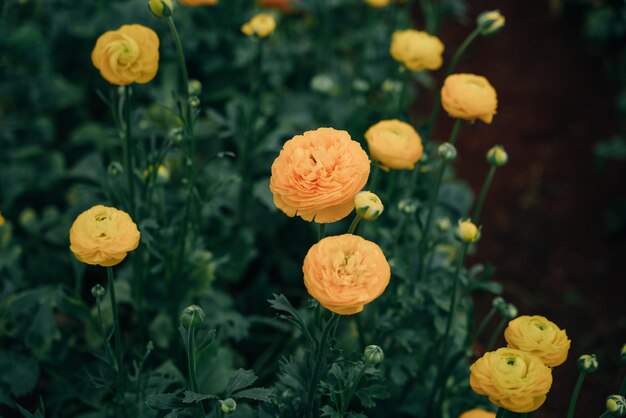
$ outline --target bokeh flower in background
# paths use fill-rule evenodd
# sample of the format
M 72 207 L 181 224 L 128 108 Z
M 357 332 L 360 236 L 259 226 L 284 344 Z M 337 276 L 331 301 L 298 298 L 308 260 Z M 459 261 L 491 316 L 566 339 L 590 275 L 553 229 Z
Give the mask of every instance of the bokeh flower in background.
M 424 32 L 411 29 L 395 31 L 391 38 L 390 52 L 391 56 L 411 71 L 436 70 L 442 66 L 443 60 L 444 45 L 437 37 Z
M 473 74 L 452 74 L 445 79 L 444 84 L 441 90 L 441 99 L 442 105 L 448 114 L 452 117 L 472 121 L 479 119 L 488 124 L 492 122 L 493 118 L 497 111 L 497 96 L 494 88 L 485 77 Z
M 369 151 L 373 159 L 381 164 L 384 169 L 401 169 L 412 170 L 423 154 L 423 147 L 421 138 L 417 132 L 410 124 L 397 120 L 383 120 L 370 127 L 365 134 L 365 138 L 368 144 Z

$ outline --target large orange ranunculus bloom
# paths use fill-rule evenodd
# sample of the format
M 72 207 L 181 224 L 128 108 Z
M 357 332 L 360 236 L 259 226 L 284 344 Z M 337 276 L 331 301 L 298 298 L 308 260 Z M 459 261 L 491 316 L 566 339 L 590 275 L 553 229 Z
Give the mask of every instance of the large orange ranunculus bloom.
M 352 140 L 348 132 L 331 128 L 320 128 L 314 131 L 308 131 L 301 135 L 297 135 L 285 143 L 279 155 L 272 164 L 270 184 L 270 189 L 273 194 L 275 205 L 289 217 L 298 216 L 307 221 L 314 221 L 318 223 L 328 223 L 337 221 L 347 216 L 354 208 L 354 198 L 367 182 L 370 170 L 370 163 L 367 155 L 358 142 Z
M 509 322 L 508 326 L 504 332 L 504 336 L 509 347 L 532 353 L 541 359 L 548 367 L 555 367 L 560 365 L 566 360 L 571 343 L 565 331 L 560 329 L 557 325 L 542 316 L 521 316 Z
M 399 30 L 393 33 L 390 48 L 390 55 L 397 61 L 401 63 L 408 69 L 412 71 L 433 70 L 439 69 L 443 63 L 442 55 L 444 50 L 444 45 L 437 37 L 424 32 L 411 29 Z
M 482 409 L 476 408 L 475 409 L 469 410 L 463 413 L 458 417 L 460 418 L 494 418 L 496 417 L 496 413 Z
M 452 74 L 445 79 L 444 84 L 441 90 L 441 101 L 442 105 L 446 111 L 451 117 L 472 121 L 479 119 L 488 124 L 492 122 L 493 118 L 497 111 L 497 96 L 494 88 L 485 77 L 472 74 Z
M 409 124 L 398 120 L 383 120 L 370 127 L 365 133 L 365 137 L 372 158 L 380 163 L 383 168 L 388 169 L 401 169 L 412 170 L 423 154 L 423 148 L 421 138 L 414 128 Z
M 359 236 L 350 234 L 326 237 L 310 248 L 303 263 L 304 283 L 309 293 L 313 297 L 324 307 L 338 314 L 345 315 L 355 314 L 362 311 L 365 304 L 369 303 L 382 294 L 390 280 L 390 267 L 383 252 L 378 245 Z
M 133 83 L 146 83 L 152 80 L 158 71 L 159 55 L 159 39 L 156 33 L 150 28 L 136 24 L 121 26 L 118 30 L 106 32 L 99 37 L 91 55 L 92 64 L 99 70 L 102 77 L 110 83 L 116 85 L 127 85 Z
M 78 215 L 70 230 L 70 249 L 79 261 L 92 265 L 113 266 L 120 263 L 126 257 L 128 252 L 137 248 L 139 244 L 140 234 L 135 223 L 127 213 L 118 209 L 101 205 L 97 205 Z
M 198 6 L 213 6 L 218 4 L 220 0 L 179 0 L 180 3 L 185 6 L 189 6 L 193 7 Z
M 487 353 L 473 364 L 470 368 L 470 384 L 473 390 L 480 395 L 486 395 L 492 403 L 513 412 L 523 413 L 535 411 L 543 404 L 552 385 L 552 369 L 543 364 L 541 359 L 531 353 L 509 348 L 501 348 L 495 351 Z

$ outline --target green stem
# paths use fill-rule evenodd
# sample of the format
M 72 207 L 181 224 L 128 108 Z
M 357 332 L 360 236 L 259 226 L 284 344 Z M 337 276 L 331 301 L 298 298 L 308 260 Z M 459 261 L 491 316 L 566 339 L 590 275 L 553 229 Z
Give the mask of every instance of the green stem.
M 187 330 L 187 349 L 188 369 L 191 385 L 192 392 L 199 393 L 199 386 L 197 381 L 196 370 L 195 358 L 196 352 L 195 333 L 195 329 L 193 326 L 189 326 Z M 198 404 L 202 412 L 202 416 L 204 416 L 204 409 L 201 401 Z M 193 320 L 190 322 L 194 322 Z
M 504 328 L 508 321 L 508 318 L 504 317 L 502 317 L 496 329 L 492 335 L 487 345 L 486 350 L 487 351 L 491 351 L 493 348 L 498 338 L 501 334 Z
M 626 396 L 626 376 L 625 376 L 621 384 L 618 394 L 621 396 Z
M 325 232 L 326 224 L 322 223 L 318 224 L 318 242 L 322 240 L 325 236 Z
M 351 399 L 352 399 L 360 381 L 364 375 L 366 371 L 370 364 L 365 361 L 359 372 L 356 378 L 348 390 L 345 397 L 342 401 L 342 405 L 341 410 L 339 414 L 339 417 L 343 418 L 347 412 Z
M 613 418 L 614 416 L 611 412 L 607 411 L 606 411 L 598 418 Z
M 407 93 L 409 89 L 410 83 L 410 77 L 404 73 L 410 74 L 410 71 L 402 66 L 400 66 L 398 71 L 399 73 L 399 83 L 401 86 L 400 90 L 397 95 L 397 107 L 394 116 L 400 119 L 404 119 L 404 103 L 406 100 Z
M 311 380 L 309 386 L 307 401 L 305 418 L 314 418 L 313 410 L 314 408 L 316 389 L 318 385 L 320 376 L 319 376 L 322 364 L 327 348 L 328 337 L 331 331 L 334 327 L 334 323 L 338 321 L 339 315 L 332 313 L 331 318 L 326 323 L 322 331 L 321 339 L 317 348 L 316 356 Z
M 112 267 L 107 267 L 107 274 L 110 299 L 112 309 L 114 330 L 114 349 L 116 357 L 117 369 L 118 374 L 117 379 L 119 384 L 118 388 L 121 387 L 125 379 L 125 373 L 123 365 L 123 361 L 121 341 L 120 323 L 119 320 L 118 309 L 115 292 L 113 271 Z
M 127 181 L 129 204 L 128 206 L 131 218 L 136 219 L 135 194 L 132 163 L 133 159 L 132 151 L 133 149 L 131 140 L 132 136 L 131 111 L 131 102 L 132 94 L 131 87 L 127 85 L 124 88 L 124 104 L 123 111 L 125 123 L 125 128 L 123 144 L 124 167 L 127 177 Z
M 371 175 L 368 186 L 367 190 L 373 192 L 376 188 L 379 182 L 381 175 L 380 177 L 380 172 L 382 171 L 379 164 L 375 162 L 373 164 L 373 172 Z
M 493 307 L 491 309 L 480 324 L 477 329 L 473 336 L 471 338 L 469 344 L 468 344 L 470 348 L 473 346 L 474 342 L 478 340 L 497 311 L 497 309 Z
M 425 264 L 428 237 L 434 216 L 435 208 L 439 191 L 448 161 L 443 160 L 441 163 L 437 173 L 437 176 L 430 193 L 427 209 L 427 219 L 422 234 L 419 245 L 419 255 L 421 262 L 419 278 L 422 279 L 425 273 L 426 262 Z M 449 143 L 454 144 L 457 138 L 461 123 L 461 119 L 456 119 L 449 141 Z
M 576 406 L 576 404 L 582 385 L 587 373 L 583 371 L 580 371 L 579 375 L 570 400 L 567 416 L 567 418 L 573 418 Z
M 173 17 L 167 17 L 167 23 L 171 33 L 174 41 L 177 54 L 178 65 L 179 67 L 181 79 L 181 89 L 183 93 L 183 97 L 187 99 L 189 95 L 188 85 L 189 87 L 189 80 L 188 73 L 184 56 L 181 40 L 176 27 Z
M 496 414 L 496 418 L 504 418 L 506 411 L 506 409 L 499 407 Z
M 354 232 L 358 224 L 362 218 L 361 216 L 357 214 L 350 225 L 347 233 L 350 234 L 354 234 Z
M 474 211 L 471 220 L 476 224 L 478 224 L 481 213 L 488 190 L 491 184 L 496 171 L 497 167 L 492 165 L 490 168 L 488 173 L 485 179 Z
M 105 351 L 108 360 L 113 367 L 116 373 L 118 372 L 117 363 L 113 354 L 108 340 L 106 334 L 101 308 L 101 298 L 96 298 L 97 305 L 97 309 L 99 324 L 99 330 L 102 338 Z
M 444 79 L 454 71 L 460 59 L 471 44 L 480 34 L 480 30 L 476 27 L 466 38 L 456 51 L 445 73 Z M 424 138 L 423 137 L 425 143 L 427 141 L 433 131 L 440 108 L 441 99 L 440 92 L 440 88 L 438 88 L 434 103 L 427 123 Z

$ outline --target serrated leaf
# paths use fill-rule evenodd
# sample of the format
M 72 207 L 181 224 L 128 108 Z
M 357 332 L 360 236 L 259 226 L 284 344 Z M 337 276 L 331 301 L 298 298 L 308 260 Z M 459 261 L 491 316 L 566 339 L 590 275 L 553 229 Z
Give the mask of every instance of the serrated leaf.
M 235 393 L 231 396 L 236 399 L 242 398 L 260 401 L 263 402 L 269 402 L 273 394 L 273 390 L 265 388 L 253 388 L 249 389 L 245 389 Z
M 219 399 L 217 396 L 209 394 L 200 394 L 195 392 L 189 391 L 185 391 L 184 394 L 183 402 L 187 404 L 188 403 L 194 403 L 205 400 L 212 399 Z
M 226 390 L 226 397 L 230 397 L 235 391 L 251 386 L 257 379 L 257 377 L 252 370 L 237 369 L 231 376 L 228 382 Z
M 4 355 L 0 360 L 0 369 L 3 373 L 0 374 L 0 381 L 7 385 L 14 397 L 19 398 L 30 393 L 35 387 L 39 378 L 39 366 L 35 359 L 23 355 L 18 353 L 10 353 Z
M 183 402 L 179 395 L 173 394 L 156 394 L 148 397 L 146 401 L 146 405 L 154 409 L 161 410 L 170 410 L 184 408 L 188 407 L 189 405 Z

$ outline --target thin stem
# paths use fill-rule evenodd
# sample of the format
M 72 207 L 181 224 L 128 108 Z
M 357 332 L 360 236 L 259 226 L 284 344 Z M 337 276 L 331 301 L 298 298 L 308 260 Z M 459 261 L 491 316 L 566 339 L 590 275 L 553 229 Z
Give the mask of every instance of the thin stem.
M 195 333 L 195 329 L 193 326 L 189 326 L 187 330 L 187 349 L 188 369 L 191 385 L 192 392 L 199 393 L 199 386 L 197 381 L 196 370 L 195 358 L 196 352 Z M 201 401 L 198 404 L 202 412 L 202 416 L 204 416 L 204 409 Z M 190 322 L 194 322 L 193 320 Z
M 179 35 L 174 21 L 171 16 L 167 18 L 167 23 L 175 43 L 175 48 L 176 48 L 178 64 L 180 72 L 181 80 L 181 89 L 183 93 L 183 97 L 187 99 L 189 95 L 188 87 L 189 83 L 189 79 L 183 50 L 181 40 Z
M 132 160 L 133 160 L 133 150 L 131 138 L 132 138 L 131 109 L 131 102 L 132 94 L 131 87 L 127 85 L 124 88 L 124 104 L 123 111 L 125 123 L 125 129 L 123 141 L 124 167 L 126 173 L 128 190 L 129 206 L 128 206 L 131 218 L 135 218 L 136 212 L 135 195 Z
M 117 376 L 119 385 L 121 386 L 125 379 L 125 373 L 123 365 L 120 325 L 119 321 L 118 308 L 116 300 L 115 292 L 113 271 L 112 267 L 107 267 L 108 289 L 112 308 L 114 331 L 114 347 L 116 358 L 118 376 Z
M 325 232 L 326 224 L 322 223 L 318 224 L 318 242 L 321 240 L 325 237 Z
M 108 360 L 111 364 L 116 372 L 118 371 L 117 367 L 117 363 L 111 349 L 109 342 L 107 338 L 102 315 L 101 306 L 101 298 L 96 298 L 97 305 L 97 309 L 99 324 L 99 330 L 102 338 L 105 351 Z
M 621 396 L 626 396 L 626 376 L 625 376 L 621 384 L 618 394 Z
M 376 188 L 379 182 L 381 176 L 380 175 L 380 171 L 382 171 L 379 164 L 377 163 L 373 163 L 373 168 L 369 182 L 367 190 L 373 192 Z
M 577 401 L 582 385 L 587 373 L 583 371 L 580 371 L 579 375 L 570 400 L 567 416 L 567 418 L 573 418 L 576 406 Z
M 508 318 L 504 317 L 502 317 L 496 329 L 492 335 L 487 345 L 486 350 L 487 351 L 491 351 L 496 343 L 497 339 L 501 334 L 504 328 L 508 321 Z
M 479 220 L 484 203 L 488 190 L 491 184 L 497 168 L 496 166 L 492 165 L 490 168 L 488 173 L 484 181 L 475 209 L 471 218 L 473 222 L 477 224 Z
M 409 70 L 404 68 L 403 66 L 400 66 L 398 71 L 399 73 L 399 83 L 401 86 L 400 90 L 397 95 L 397 107 L 394 116 L 403 119 L 404 117 L 404 107 L 403 105 L 406 100 L 407 95 L 410 85 L 410 80 L 409 76 L 404 73 L 410 74 Z
M 313 418 L 314 416 L 313 412 L 315 400 L 315 394 L 319 381 L 319 376 L 323 360 L 326 352 L 328 336 L 334 327 L 334 323 L 338 321 L 339 315 L 332 313 L 331 318 L 326 323 L 322 331 L 321 339 L 317 348 L 316 356 L 311 380 L 309 386 L 306 408 L 306 412 L 305 417 L 309 418 Z
M 614 416 L 611 412 L 607 411 L 606 411 L 598 418 L 613 418 Z
M 348 390 L 345 397 L 342 402 L 342 407 L 339 416 L 343 418 L 348 410 L 351 399 L 352 399 L 360 381 L 364 375 L 367 369 L 371 365 L 365 361 L 359 372 L 356 378 Z
M 357 214 L 350 225 L 347 233 L 350 234 L 354 234 L 354 232 L 358 224 L 362 218 L 361 216 Z
M 506 409 L 499 407 L 496 414 L 496 418 L 504 418 L 506 411 Z
M 478 339 L 482 334 L 493 317 L 497 311 L 497 309 L 493 307 L 492 307 L 488 313 L 478 327 L 476 331 L 472 337 L 468 345 L 469 345 L 470 348 Z

